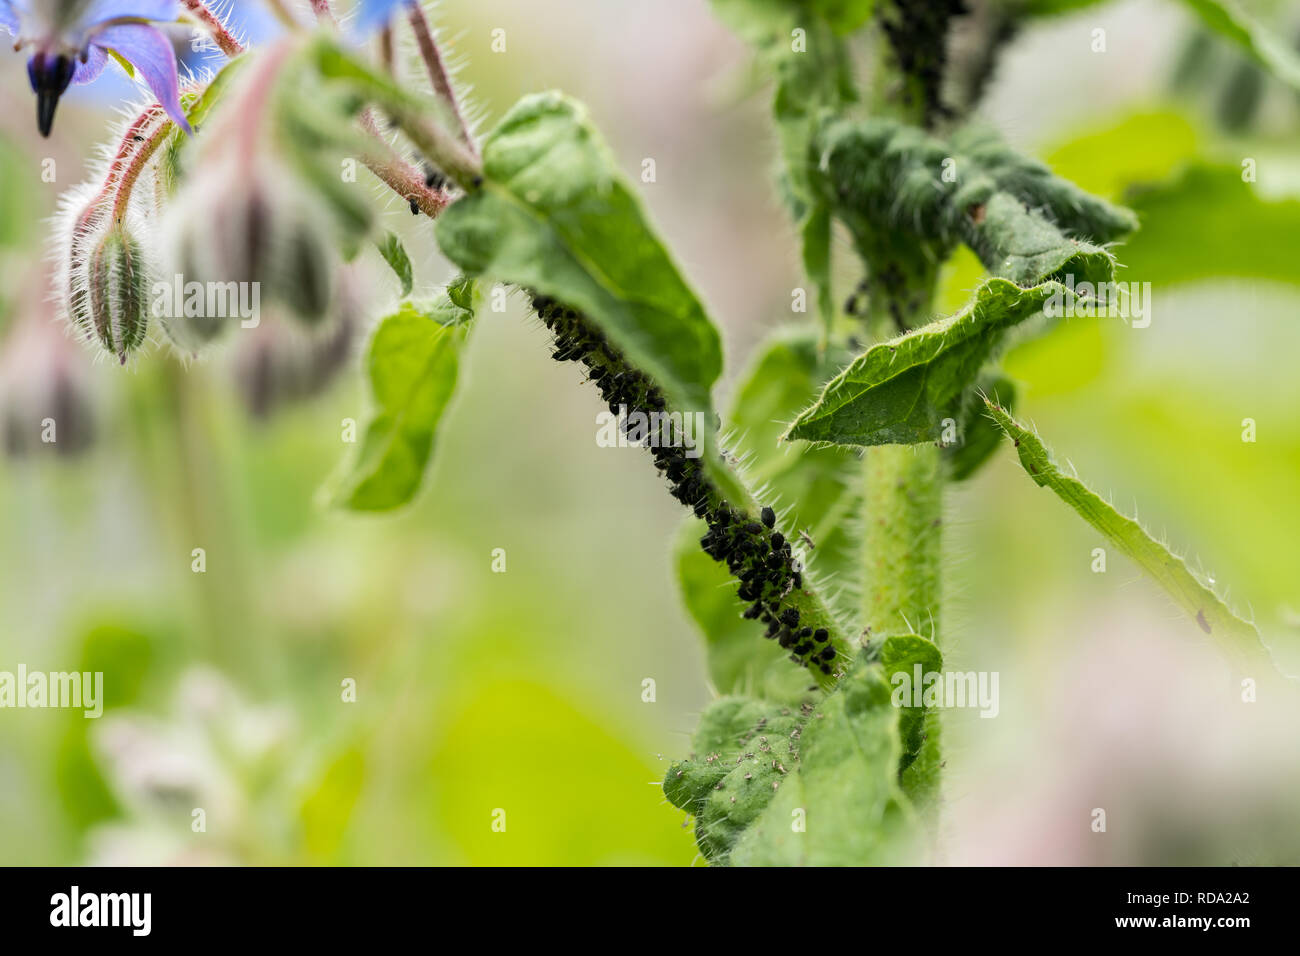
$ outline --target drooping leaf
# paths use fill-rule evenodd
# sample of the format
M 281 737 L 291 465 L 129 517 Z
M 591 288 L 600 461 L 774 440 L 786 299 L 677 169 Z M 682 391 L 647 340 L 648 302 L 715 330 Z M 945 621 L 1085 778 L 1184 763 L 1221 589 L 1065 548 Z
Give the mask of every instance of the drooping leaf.
M 1052 491 L 1155 580 L 1194 621 L 1201 631 L 1212 638 L 1235 665 L 1246 675 L 1259 675 L 1262 667 L 1270 676 L 1275 666 L 1255 626 L 1236 615 L 1216 593 L 1176 555 L 1156 540 L 1135 520 L 1123 515 L 1077 478 L 1063 473 L 1037 435 L 1012 417 L 993 401 L 985 400 L 986 409 L 1016 447 L 1021 464 L 1035 483 Z
M 894 272 L 906 280 L 928 277 L 960 241 L 971 248 L 990 272 L 1025 286 L 1072 274 L 1078 281 L 1101 282 L 1112 278 L 1115 260 L 1095 242 L 1111 242 L 1137 226 L 1132 213 L 1091 196 L 982 132 L 964 130 L 947 141 L 891 120 L 876 118 L 865 121 L 840 121 L 826 125 L 816 142 L 821 156 L 819 188 L 839 218 L 845 222 L 868 269 L 884 278 Z
M 1280 35 L 1277 29 L 1258 22 L 1230 0 L 1184 0 L 1185 4 L 1196 13 L 1209 28 L 1237 45 L 1259 64 L 1294 89 L 1300 91 L 1300 56 Z
M 409 295 L 413 287 L 413 270 L 411 262 L 399 237 L 390 231 L 386 231 L 382 239 L 376 242 L 379 252 L 398 279 L 400 288 L 400 295 L 404 297 Z
M 375 408 L 354 460 L 338 481 L 332 496 L 337 505 L 358 511 L 384 511 L 409 503 L 421 486 L 432 453 L 436 431 L 456 386 L 460 351 L 467 337 L 467 312 L 444 291 L 431 305 L 421 308 L 408 302 L 380 323 L 371 340 L 366 359 L 366 368 Z
M 796 866 L 867 865 L 894 863 L 909 858 L 919 831 L 916 815 L 897 783 L 901 748 L 898 735 L 899 709 L 892 705 L 890 687 L 880 664 L 859 664 L 842 682 L 838 691 L 825 698 L 800 729 L 797 770 L 775 781 L 777 789 L 760 815 L 741 832 L 728 859 L 734 865 Z
M 648 372 L 677 410 L 711 413 L 710 390 L 723 368 L 719 334 L 649 225 L 640 201 L 624 179 L 582 107 L 557 93 L 527 96 L 514 107 L 483 143 L 483 186 L 450 206 L 437 220 L 436 231 L 441 250 L 470 275 L 488 275 L 541 293 L 582 312 L 638 367 Z
M 1300 232 L 1300 202 L 1294 199 L 1268 200 L 1261 198 L 1253 184 L 1243 181 L 1242 168 L 1193 166 L 1162 185 L 1131 190 L 1128 197 L 1144 226 L 1124 247 L 1125 279 L 1138 282 L 1150 282 L 1163 288 L 1171 284 L 1221 276 L 1300 284 L 1300 274 L 1294 251 L 1294 239 Z
M 1060 283 L 1048 282 L 1026 290 L 1005 279 L 991 279 L 980 287 L 968 307 L 954 315 L 868 349 L 826 386 L 816 403 L 795 418 L 784 438 L 858 445 L 926 443 L 940 438 L 944 420 L 959 418 L 963 393 L 971 386 L 983 365 L 993 356 L 1010 328 L 1040 313 L 1049 301 L 1066 293 Z
M 1132 212 L 1095 196 L 1054 172 L 1053 168 L 1010 147 L 988 127 L 973 125 L 958 130 L 950 137 L 957 180 L 971 176 L 973 165 L 977 173 L 990 177 L 999 190 L 1017 198 L 1028 208 L 1045 211 L 1048 221 L 1067 236 L 1098 243 L 1108 243 L 1126 236 L 1137 227 L 1137 221 Z

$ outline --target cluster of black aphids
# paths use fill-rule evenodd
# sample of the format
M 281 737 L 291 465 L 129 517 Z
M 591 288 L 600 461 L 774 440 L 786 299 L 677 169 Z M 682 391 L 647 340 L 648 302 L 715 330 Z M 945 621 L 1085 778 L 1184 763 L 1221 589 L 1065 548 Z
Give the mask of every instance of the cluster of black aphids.
M 704 515 L 710 531 L 701 539 L 701 547 L 714 559 L 723 562 L 740 581 L 738 596 L 751 604 L 744 612 L 744 618 L 761 620 L 768 625 L 764 637 L 777 640 L 781 647 L 791 651 L 791 659 L 810 667 L 816 666 L 825 674 L 831 674 L 831 661 L 837 656 L 826 629 L 800 625 L 800 611 L 784 603 L 787 596 L 802 588 L 802 571 L 796 566 L 790 543 L 775 529 L 775 514 L 770 507 L 763 507 L 760 521 L 753 521 L 724 502 Z
M 881 26 L 903 73 L 916 78 L 919 84 L 926 125 L 947 117 L 951 112 L 941 100 L 941 90 L 945 68 L 950 19 L 970 12 L 967 0 L 932 0 L 926 4 L 900 1 L 888 7 L 881 5 L 878 15 Z
M 825 628 L 800 627 L 800 612 L 786 602 L 789 596 L 802 588 L 802 572 L 796 564 L 789 542 L 775 529 L 776 517 L 771 507 L 764 507 L 757 521 L 723 501 L 704 472 L 701 458 L 688 456 L 682 442 L 667 440 L 672 437 L 647 435 L 643 440 L 652 452 L 657 468 L 671 482 L 671 494 L 707 523 L 709 530 L 700 542 L 704 552 L 725 565 L 740 580 L 738 595 L 751 605 L 743 612 L 746 619 L 759 619 L 768 625 L 765 636 L 791 651 L 791 660 L 830 674 L 835 652 Z M 666 411 L 667 403 L 657 386 L 643 373 L 631 366 L 619 350 L 609 343 L 601 331 L 576 312 L 551 299 L 535 295 L 532 301 L 539 317 L 556 338 L 552 357 L 559 361 L 582 361 L 613 415 L 624 409 L 646 413 Z

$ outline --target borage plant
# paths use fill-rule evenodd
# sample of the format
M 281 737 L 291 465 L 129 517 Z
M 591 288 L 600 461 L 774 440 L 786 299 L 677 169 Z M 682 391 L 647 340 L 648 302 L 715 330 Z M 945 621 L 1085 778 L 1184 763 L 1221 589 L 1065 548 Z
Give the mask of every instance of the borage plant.
M 430 298 L 408 300 L 376 325 L 364 360 L 375 407 L 358 450 L 330 489 L 338 506 L 365 512 L 399 508 L 419 491 L 478 306 L 488 288 L 519 290 L 554 337 L 554 359 L 577 364 L 632 442 L 642 444 L 689 515 L 675 552 L 683 599 L 706 639 L 709 676 L 722 695 L 703 713 L 690 756 L 668 769 L 665 795 L 693 818 L 700 851 L 715 864 L 839 864 L 927 859 L 939 819 L 942 754 L 932 686 L 942 667 L 940 550 L 945 487 L 971 478 L 1008 437 L 1032 481 L 1051 490 L 1166 589 L 1247 678 L 1264 681 L 1273 668 L 1258 633 L 1184 563 L 1055 463 L 1038 437 L 1012 416 L 1016 388 L 995 364 L 1006 343 L 1130 290 L 1116 280 L 1116 243 L 1139 227 L 1134 213 L 1088 194 L 970 120 L 1002 46 L 1022 22 L 1082 3 L 1023 0 L 990 3 L 964 70 L 949 69 L 949 27 L 966 10 L 960 0 L 714 0 L 715 12 L 750 44 L 773 80 L 781 188 L 799 237 L 812 299 L 808 325 L 783 329 L 761 345 L 724 420 L 711 398 L 723 368 L 721 337 L 581 105 L 554 91 L 524 97 L 477 143 L 420 3 L 362 2 L 359 19 L 340 28 L 327 0 L 313 0 L 313 24 L 270 2 L 287 29 L 264 47 L 247 50 L 205 3 L 0 3 L 0 22 L 33 48 L 31 73 L 43 133 L 68 82 L 94 79 L 111 56 L 139 70 L 155 96 L 117 134 L 96 180 L 68 195 L 59 230 L 59 291 L 69 323 L 87 341 L 124 363 L 157 331 L 185 359 L 209 350 L 234 324 L 152 293 L 158 276 L 179 275 L 208 287 L 248 282 L 300 323 L 315 324 L 331 311 L 340 265 L 374 242 L 410 294 L 415 277 L 400 240 L 378 228 L 374 201 L 337 172 L 357 159 L 431 227 L 441 251 L 462 271 Z M 158 26 L 180 15 L 210 33 L 230 61 L 212 75 L 181 80 Z M 1220 2 L 1191 0 L 1206 21 L 1292 84 L 1300 77 L 1294 57 Z M 988 273 L 956 314 L 935 316 L 940 269 L 964 245 Z M 410 30 L 427 72 L 428 90 L 408 89 L 393 70 L 394 31 Z M 833 229 L 849 235 L 860 280 L 847 299 L 833 290 Z M 355 41 L 377 33 L 377 58 Z

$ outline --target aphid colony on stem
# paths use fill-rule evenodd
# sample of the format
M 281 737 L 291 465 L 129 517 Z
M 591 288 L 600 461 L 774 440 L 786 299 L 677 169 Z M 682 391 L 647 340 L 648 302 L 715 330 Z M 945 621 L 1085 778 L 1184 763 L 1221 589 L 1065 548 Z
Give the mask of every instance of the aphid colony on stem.
M 654 456 L 656 467 L 671 482 L 671 494 L 707 523 L 708 529 L 699 544 L 713 560 L 723 563 L 739 581 L 738 596 L 749 605 L 743 617 L 767 623 L 765 636 L 791 652 L 791 660 L 830 676 L 836 653 L 826 629 L 800 625 L 801 613 L 786 600 L 803 587 L 802 571 L 787 540 L 776 528 L 776 514 L 770 506 L 762 507 L 758 520 L 727 503 L 708 479 L 701 459 L 688 456 L 685 445 L 674 436 L 646 435 L 642 441 Z M 613 415 L 622 407 L 643 413 L 664 412 L 668 406 L 663 394 L 645 373 L 633 367 L 601 331 L 575 311 L 547 297 L 534 295 L 531 301 L 539 317 L 555 337 L 554 360 L 579 361 L 587 368 L 590 380 L 596 384 Z M 671 420 L 665 416 L 649 419 L 672 429 Z

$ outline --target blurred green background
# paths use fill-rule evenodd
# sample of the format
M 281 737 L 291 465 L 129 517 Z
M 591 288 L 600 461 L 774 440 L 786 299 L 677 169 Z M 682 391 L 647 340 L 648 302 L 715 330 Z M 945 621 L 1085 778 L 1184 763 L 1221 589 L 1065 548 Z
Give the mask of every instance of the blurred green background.
M 440 435 L 436 466 L 416 506 L 386 518 L 343 514 L 321 506 L 317 492 L 345 454 L 341 421 L 366 413 L 356 354 L 322 394 L 254 417 L 235 348 L 184 369 L 161 347 L 122 369 L 53 334 L 41 250 L 59 192 L 79 181 L 107 122 L 102 101 L 69 101 L 50 142 L 37 139 L 19 57 L 6 57 L 0 90 L 0 417 L 28 438 L 63 395 L 60 441 L 87 434 L 80 455 L 27 445 L 0 458 L 0 670 L 103 670 L 108 701 L 101 721 L 60 710 L 0 710 L 0 863 L 692 864 L 693 837 L 657 786 L 710 697 L 696 635 L 677 601 L 668 552 L 682 514 L 639 451 L 595 446 L 598 398 L 571 367 L 550 361 L 546 332 L 514 301 L 506 314 L 483 311 L 472 334 L 462 387 Z M 1151 327 L 1076 318 L 1011 351 L 1005 366 L 1023 385 L 1019 412 L 1087 479 L 1195 559 L 1254 617 L 1292 671 L 1300 670 L 1300 378 L 1293 371 L 1300 351 L 1300 161 L 1297 96 L 1253 74 L 1233 49 L 1199 35 L 1178 5 L 1141 0 L 1103 5 L 1025 29 L 1011 46 L 982 112 L 1013 141 L 1097 193 L 1132 200 L 1151 226 L 1122 277 L 1155 285 Z M 1001 672 L 1002 714 L 994 721 L 963 711 L 949 717 L 945 859 L 954 862 L 1245 862 L 1300 846 L 1291 806 L 1298 747 L 1283 728 L 1202 704 L 1218 661 L 1197 630 L 1116 554 L 1104 575 L 1090 571 L 1096 535 L 1003 456 L 950 499 L 947 606 L 941 632 L 949 667 Z M 630 176 L 654 157 L 658 180 L 641 188 L 658 226 L 725 331 L 731 382 L 762 335 L 789 319 L 790 289 L 801 284 L 792 230 L 772 188 L 774 142 L 746 51 L 710 17 L 705 1 L 483 0 L 444 3 L 437 16 L 487 126 L 527 91 L 558 86 L 587 103 Z M 428 288 L 447 277 L 429 238 L 398 203 L 385 200 Z M 367 265 L 371 322 L 398 296 L 376 257 Z M 979 274 L 962 258 L 951 267 L 941 308 L 956 309 Z M 1084 813 L 1111 806 L 1116 841 L 1090 841 Z M 1256 160 L 1257 183 L 1239 183 L 1243 159 Z M 207 832 L 191 832 L 192 808 L 206 809 Z M 1090 51 L 1094 28 L 1107 29 L 1107 52 Z M 506 29 L 506 53 L 488 50 L 495 28 Z M 1242 419 L 1256 420 L 1258 441 L 1242 442 Z M 206 572 L 191 571 L 193 548 L 206 549 Z M 344 680 L 356 680 L 356 703 L 340 701 Z M 506 550 L 506 573 L 493 573 L 495 548 Z M 56 159 L 56 181 L 42 181 L 44 159 Z

